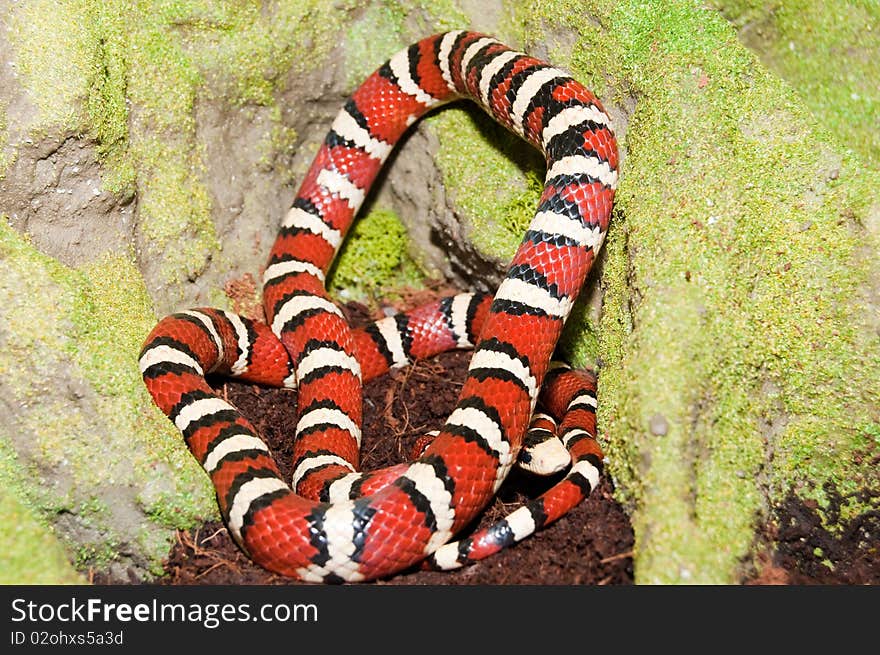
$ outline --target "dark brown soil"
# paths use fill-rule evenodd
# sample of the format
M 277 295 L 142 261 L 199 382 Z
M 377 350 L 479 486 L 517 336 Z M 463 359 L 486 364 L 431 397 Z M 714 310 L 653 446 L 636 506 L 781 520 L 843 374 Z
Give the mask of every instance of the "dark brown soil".
M 437 572 L 413 568 L 376 584 L 461 584 L 624 585 L 633 583 L 633 530 L 625 511 L 615 499 L 608 476 L 586 501 L 553 525 L 501 553 L 455 572 Z M 862 515 L 837 538 L 822 529 L 816 508 L 794 498 L 782 505 L 765 530 L 768 547 L 752 573 L 744 577 L 745 584 L 880 584 L 880 512 Z M 470 352 L 451 352 L 365 384 L 362 465 L 365 471 L 407 460 L 413 443 L 427 431 L 439 428 L 453 408 L 468 365 Z M 165 565 L 166 577 L 158 582 L 169 585 L 226 584 L 289 584 L 293 581 L 266 571 L 250 562 L 233 543 L 223 525 L 216 521 L 191 531 L 181 531 Z M 284 476 L 289 478 L 290 433 L 296 421 L 294 391 L 262 388 L 252 385 L 227 381 L 216 387 L 252 421 L 270 445 Z M 557 479 L 544 479 L 514 470 L 474 528 L 492 523 L 552 485 Z M 363 305 L 348 305 L 348 312 L 353 324 L 362 324 L 371 318 Z M 420 304 L 426 298 L 418 298 L 408 304 Z
M 779 506 L 773 521 L 764 526 L 765 538 L 773 546 L 759 557 L 758 571 L 746 582 L 750 584 L 818 584 L 873 585 L 880 584 L 880 510 L 868 511 L 847 522 L 838 534 L 832 534 L 823 528 L 817 504 L 813 501 L 804 501 L 792 496 Z M 831 523 L 836 524 L 844 499 L 832 489 L 825 489 L 830 501 L 827 511 Z

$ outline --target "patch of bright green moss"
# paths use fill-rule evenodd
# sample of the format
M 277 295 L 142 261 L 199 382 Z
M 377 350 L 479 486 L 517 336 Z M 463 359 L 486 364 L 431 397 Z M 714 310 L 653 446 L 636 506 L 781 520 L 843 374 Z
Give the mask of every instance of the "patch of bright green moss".
M 408 21 L 415 18 L 414 23 L 420 33 L 419 38 L 435 33 L 457 29 L 466 29 L 470 21 L 468 14 L 463 11 L 458 1 L 454 0 L 415 0 L 401 3 L 406 9 Z
M 0 519 L 6 527 L 3 534 L 3 546 L 0 550 L 0 584 L 80 584 L 84 581 L 69 563 L 66 551 L 44 519 L 25 500 L 24 482 L 33 472 L 19 460 L 5 438 L 0 438 Z
M 747 46 L 754 50 L 769 69 L 787 81 L 821 122 L 829 140 L 834 140 L 840 149 L 852 149 L 877 169 L 880 164 L 880 74 L 877 63 L 880 53 L 880 2 L 857 0 L 829 3 L 806 0 L 789 0 L 770 2 L 763 0 L 716 0 L 715 4 L 740 30 L 740 37 Z
M 424 277 L 407 253 L 408 242 L 406 229 L 400 219 L 392 210 L 376 208 L 357 219 L 352 227 L 328 276 L 328 291 L 342 300 L 373 297 L 389 289 L 418 285 Z
M 754 526 L 764 509 L 792 492 L 826 505 L 825 484 L 845 493 L 878 487 L 877 473 L 857 454 L 871 448 L 869 426 L 877 423 L 880 349 L 862 293 L 876 264 L 861 243 L 872 238 L 860 226 L 877 199 L 877 179 L 831 141 L 790 88 L 765 72 L 718 14 L 689 1 L 607 3 L 551 1 L 533 4 L 521 17 L 524 42 L 559 24 L 579 34 L 566 65 L 610 102 L 626 105 L 628 93 L 638 98 L 624 141 L 627 151 L 606 251 L 604 309 L 597 341 L 601 362 L 600 422 L 619 492 L 635 509 L 637 579 L 642 582 L 731 582 L 754 541 Z M 649 424 L 659 414 L 669 426 L 665 435 L 652 434 Z M 853 499 L 842 520 L 869 508 Z

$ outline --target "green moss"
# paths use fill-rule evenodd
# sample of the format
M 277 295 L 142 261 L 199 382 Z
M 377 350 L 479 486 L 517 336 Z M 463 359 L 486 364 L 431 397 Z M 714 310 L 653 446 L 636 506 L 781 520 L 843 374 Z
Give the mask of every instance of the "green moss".
M 120 543 L 127 542 L 149 561 L 159 562 L 166 552 L 171 528 L 188 526 L 217 514 L 211 486 L 172 425 L 151 402 L 138 373 L 137 358 L 141 343 L 152 326 L 154 313 L 143 283 L 131 259 L 110 255 L 79 270 L 70 269 L 39 253 L 3 220 L 0 224 L 0 297 L 6 308 L 0 326 L 5 341 L 0 351 L 0 370 L 13 401 L 29 409 L 17 418 L 15 448 L 46 471 L 52 471 L 53 486 L 40 483 L 44 475 L 35 476 L 25 484 L 38 507 L 46 513 L 70 512 L 94 538 L 81 538 L 75 561 L 95 565 L 112 561 Z M 153 518 L 150 543 L 131 544 L 131 534 L 140 531 L 144 514 Z M 132 489 L 140 490 L 137 497 L 108 508 L 99 499 L 106 496 L 132 494 Z
M 13 37 L 26 84 L 41 113 L 31 132 L 55 127 L 87 133 L 95 139 L 106 170 L 104 185 L 110 190 L 129 197 L 137 190 L 139 203 L 139 227 L 151 246 L 145 256 L 160 258 L 163 277 L 170 283 L 196 277 L 221 249 L 210 214 L 211 204 L 204 181 L 204 153 L 196 134 L 195 108 L 198 98 L 242 106 L 249 104 L 268 107 L 272 116 L 280 118 L 275 92 L 288 77 L 321 62 L 336 41 L 329 36 L 344 24 L 354 1 L 331 4 L 319 0 L 291 3 L 219 3 L 196 0 L 141 0 L 137 2 L 82 0 L 23 3 L 12 10 Z M 292 135 L 277 122 L 270 141 L 289 143 Z
M 512 257 L 534 213 L 543 183 L 544 162 L 540 154 L 523 144 L 521 140 L 477 109 L 450 108 L 426 120 L 430 128 L 442 136 L 436 159 L 446 188 L 467 226 L 466 235 L 484 254 L 507 261 Z
M 328 290 L 342 301 L 376 296 L 391 289 L 420 284 L 423 276 L 407 253 L 407 232 L 400 219 L 392 210 L 377 207 L 368 212 L 354 223 L 336 259 L 328 277 Z
M 24 463 L 20 461 L 4 435 L 0 440 L 0 519 L 6 527 L 3 537 L 3 546 L 0 550 L 0 584 L 80 584 L 84 581 L 69 563 L 67 552 L 39 512 L 34 510 L 32 502 L 28 502 L 25 488 L 26 480 L 35 473 Z
M 415 18 L 415 24 L 421 36 L 428 36 L 428 34 L 458 29 L 466 29 L 470 21 L 470 16 L 461 9 L 461 3 L 454 0 L 416 0 L 416 1 L 401 3 L 407 10 L 407 19 Z
M 361 16 L 349 26 L 346 36 L 345 76 L 348 88 L 354 89 L 383 62 L 406 45 L 403 35 L 403 24 L 407 15 L 406 8 L 400 3 L 370 4 Z
M 31 97 L 40 112 L 40 125 L 59 125 L 76 131 L 84 127 L 84 117 L 77 109 L 79 103 L 87 94 L 88 80 L 92 64 L 89 49 L 82 46 L 89 41 L 89 19 L 84 2 L 77 0 L 62 0 L 56 2 L 37 0 L 14 7 L 10 15 L 11 37 L 20 43 L 40 44 L 44 47 L 19 48 L 16 65 L 28 80 Z
M 130 48 L 128 30 L 124 14 L 118 11 L 124 4 L 110 1 L 101 4 L 89 3 L 78 7 L 87 21 L 87 33 L 81 46 L 82 51 L 89 54 L 90 68 L 85 79 L 87 86 L 86 109 L 91 132 L 97 143 L 99 156 L 107 163 L 107 171 L 103 183 L 109 191 L 129 195 L 134 191 L 135 171 L 132 159 L 128 154 L 129 139 L 128 130 L 129 113 L 127 108 L 129 63 L 127 54 Z
M 27 481 L 36 474 L 27 464 L 19 459 L 9 444 L 8 435 L 0 435 L 0 519 L 7 528 L 3 535 L 3 546 L 0 550 L 0 584 L 83 584 L 83 579 L 70 564 L 66 550 L 42 515 L 34 509 L 42 490 L 27 490 Z
M 769 69 L 787 81 L 821 122 L 828 140 L 834 141 L 839 149 L 852 149 L 876 169 L 880 164 L 880 89 L 877 83 L 877 61 L 880 56 L 880 3 L 862 0 L 828 3 L 793 0 L 770 2 L 763 0 L 718 0 L 714 3 L 740 30 L 740 36 L 744 43 L 755 51 Z
M 383 2 L 368 4 L 348 28 L 346 36 L 345 61 L 345 73 L 348 88 L 353 89 L 380 65 L 399 50 L 409 45 L 412 40 L 428 36 L 433 33 L 460 28 L 468 23 L 468 19 L 455 2 L 448 0 L 430 2 L 406 0 L 388 0 Z
M 290 155 L 294 154 L 298 139 L 298 134 L 295 129 L 284 124 L 280 105 L 274 105 L 269 108 L 268 115 L 271 125 L 269 132 L 260 142 L 260 165 L 268 170 L 272 165 L 272 160 L 280 153 Z
M 4 537 L 3 549 L 0 553 L 0 584 L 6 585 L 57 584 L 83 584 L 84 580 L 67 560 L 66 551 L 49 528 L 39 521 L 32 511 L 25 506 L 6 489 L 1 489 L 0 494 L 0 515 L 9 527 Z
M 87 285 L 78 296 L 72 315 L 78 331 L 74 359 L 92 386 L 107 403 L 107 416 L 113 416 L 112 426 L 119 435 L 137 434 L 146 447 L 143 459 L 132 462 L 139 476 L 151 477 L 158 461 L 165 462 L 180 478 L 176 484 L 159 484 L 162 491 L 154 493 L 145 503 L 144 510 L 149 514 L 174 518 L 163 522 L 169 527 L 190 523 L 200 516 L 214 511 L 213 495 L 201 470 L 183 446 L 175 429 L 151 402 L 140 377 L 136 360 L 144 339 L 154 323 L 150 300 L 136 267 L 131 260 L 116 256 L 108 256 L 89 265 L 82 270 Z M 106 346 L 111 343 L 115 344 L 112 350 Z
M 626 133 L 627 152 L 606 252 L 604 300 L 597 355 L 601 359 L 600 422 L 620 496 L 635 509 L 637 579 L 642 582 L 731 582 L 754 539 L 754 525 L 765 508 L 793 492 L 826 505 L 825 484 L 847 494 L 861 488 L 878 489 L 877 474 L 857 454 L 871 446 L 866 425 L 877 425 L 880 344 L 869 326 L 870 306 L 863 300 L 877 242 L 861 226 L 877 200 L 877 177 L 834 145 L 790 88 L 765 72 L 718 15 L 688 1 L 665 3 L 538 2 L 522 17 L 524 41 L 560 23 L 577 32 L 578 40 L 559 63 L 596 88 L 609 103 L 627 104 L 630 94 L 638 99 Z M 572 335 L 583 328 L 588 336 L 569 345 L 584 360 L 596 347 L 595 326 L 573 326 Z M 670 424 L 666 436 L 651 435 L 649 421 L 658 413 Z M 853 499 L 842 520 L 869 508 Z

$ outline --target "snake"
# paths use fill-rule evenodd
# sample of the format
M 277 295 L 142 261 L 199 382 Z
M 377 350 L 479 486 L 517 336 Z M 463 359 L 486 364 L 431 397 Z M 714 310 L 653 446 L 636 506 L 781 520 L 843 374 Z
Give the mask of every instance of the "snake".
M 569 511 L 599 485 L 604 458 L 596 437 L 596 375 L 556 362 L 552 357 L 565 322 L 605 239 L 618 179 L 618 151 L 611 120 L 597 97 L 569 74 L 480 32 L 454 30 L 423 38 L 390 57 L 352 93 L 337 114 L 282 221 L 263 272 L 262 300 L 265 320 L 254 320 L 225 310 L 203 307 L 173 313 L 157 322 L 140 349 L 139 367 L 152 401 L 172 421 L 213 484 L 222 518 L 235 542 L 256 563 L 269 571 L 308 582 L 339 583 L 383 579 L 418 565 L 447 571 L 474 562 L 522 540 Z M 387 157 L 413 124 L 429 111 L 457 100 L 471 100 L 499 123 L 544 154 L 547 174 L 537 209 L 495 293 L 458 293 L 353 330 L 326 290 L 325 279 L 339 247 Z M 456 404 L 440 430 L 424 436 L 411 460 L 373 471 L 359 472 L 363 383 L 388 371 L 453 348 L 474 350 Z M 274 387 L 297 389 L 291 481 L 284 480 L 269 448 L 248 420 L 209 384 L 210 376 L 226 376 Z M 554 486 L 493 524 L 454 541 L 483 511 L 517 462 L 537 464 L 537 439 L 543 434 L 556 435 L 568 452 L 568 471 Z

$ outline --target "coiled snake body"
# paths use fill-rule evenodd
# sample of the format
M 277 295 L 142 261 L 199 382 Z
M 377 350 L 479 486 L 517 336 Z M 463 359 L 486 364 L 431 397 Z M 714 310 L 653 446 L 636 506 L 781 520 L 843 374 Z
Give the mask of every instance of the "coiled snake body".
M 609 119 L 596 97 L 567 74 L 481 34 L 458 30 L 425 38 L 392 57 L 355 91 L 335 119 L 283 222 L 264 271 L 265 324 L 215 309 L 196 309 L 167 316 L 150 333 L 140 354 L 140 367 L 152 398 L 181 431 L 191 451 L 212 478 L 223 517 L 234 539 L 254 561 L 272 571 L 309 581 L 357 581 L 384 577 L 426 559 L 438 568 L 452 568 L 495 552 L 558 518 L 585 497 L 599 480 L 602 454 L 595 440 L 595 381 L 591 374 L 551 365 L 551 357 L 562 328 L 606 233 L 617 177 L 618 154 Z M 545 154 L 548 173 L 537 211 L 495 295 L 461 294 L 353 331 L 324 289 L 324 277 L 365 195 L 395 143 L 415 120 L 431 108 L 458 98 L 468 98 Z M 475 347 L 457 407 L 415 460 L 370 473 L 357 473 L 363 382 L 393 367 L 455 347 Z M 558 484 L 493 526 L 457 543 L 446 543 L 486 506 L 520 454 L 539 395 L 550 416 L 534 415 L 535 430 L 557 432 L 571 455 L 571 469 Z M 283 481 L 266 445 L 238 410 L 216 395 L 204 379 L 211 372 L 269 385 L 298 387 L 293 483 Z

